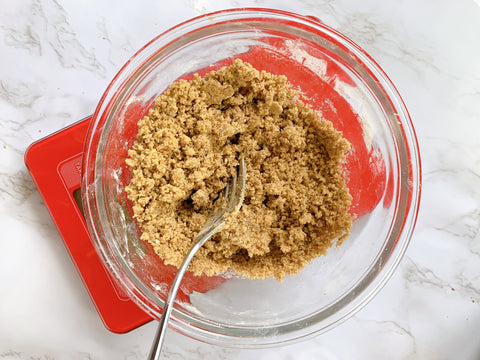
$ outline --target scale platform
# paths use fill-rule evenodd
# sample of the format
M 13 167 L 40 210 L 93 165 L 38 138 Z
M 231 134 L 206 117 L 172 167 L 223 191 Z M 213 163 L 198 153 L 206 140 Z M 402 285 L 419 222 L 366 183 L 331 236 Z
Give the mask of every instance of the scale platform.
M 117 285 L 105 268 L 92 243 L 83 213 L 80 188 L 81 174 L 81 165 L 84 142 L 91 117 L 88 117 L 80 121 L 32 144 L 27 150 L 25 156 L 25 163 L 37 188 L 91 298 L 106 328 L 115 333 L 125 333 L 138 327 L 153 319 L 137 306 Z
M 124 333 L 153 320 L 121 291 L 105 268 L 92 243 L 82 211 L 80 187 L 82 152 L 91 117 L 82 120 L 31 145 L 25 155 L 25 162 L 49 212 L 63 240 L 99 314 L 107 328 L 116 333 Z M 280 57 L 260 46 L 238 57 L 260 70 L 268 63 L 270 72 L 285 75 L 294 86 L 301 87 L 306 97 L 312 99 L 313 108 L 320 111 L 326 119 L 330 120 L 351 144 L 354 151 L 348 153 L 343 167 L 350 175 L 346 180 L 352 199 L 351 213 L 359 217 L 375 208 L 385 194 L 384 204 L 388 204 L 393 194 L 393 183 L 386 181 L 394 178 L 387 175 L 386 168 L 382 158 L 376 154 L 373 148 L 368 149 L 363 138 L 363 130 L 361 121 L 346 99 L 337 92 L 334 86 L 336 80 L 340 80 L 350 85 L 350 75 L 337 65 L 342 61 L 333 53 L 316 55 L 325 62 L 325 74 L 318 74 L 310 70 L 298 71 L 296 60 Z M 188 301 L 188 294 L 193 291 L 204 292 L 215 287 L 224 280 L 220 277 L 195 277 L 187 272 L 182 283 L 187 284 L 179 295 L 182 301 Z M 177 269 L 170 265 L 166 266 L 157 259 L 158 265 L 155 270 L 159 279 L 171 282 Z M 276 44 L 278 48 L 287 44 Z M 324 77 L 333 81 L 328 83 Z

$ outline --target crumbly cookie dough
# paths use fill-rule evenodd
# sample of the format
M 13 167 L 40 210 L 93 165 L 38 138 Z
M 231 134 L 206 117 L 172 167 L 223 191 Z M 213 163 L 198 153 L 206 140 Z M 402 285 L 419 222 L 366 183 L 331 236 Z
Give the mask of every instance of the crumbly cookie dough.
M 281 281 L 285 275 L 297 273 L 314 258 L 325 254 L 335 241 L 339 246 L 348 235 L 353 222 L 348 212 L 352 200 L 342 177 L 341 164 L 350 145 L 333 126 L 301 100 L 301 95 L 288 84 L 286 77 L 258 71 L 249 64 L 237 59 L 233 64 L 208 74 L 203 78 L 197 75 L 190 81 L 182 80 L 174 83 L 157 99 L 147 115 L 139 121 L 137 138 L 126 161 L 131 170 L 132 178 L 126 191 L 133 204 L 134 217 L 142 231 L 141 239 L 151 243 L 157 254 L 168 264 L 180 266 L 196 235 L 206 222 L 213 209 L 213 203 L 234 173 L 240 154 L 244 154 L 246 167 L 246 185 L 243 206 L 237 214 L 228 218 L 224 229 L 205 244 L 192 261 L 189 270 L 197 274 L 213 275 L 230 269 L 239 275 L 261 279 L 271 276 Z

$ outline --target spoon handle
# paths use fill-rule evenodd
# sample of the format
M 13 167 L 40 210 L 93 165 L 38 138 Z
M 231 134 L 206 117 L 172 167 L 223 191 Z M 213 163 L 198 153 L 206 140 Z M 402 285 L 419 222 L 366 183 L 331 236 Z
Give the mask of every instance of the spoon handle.
M 197 238 L 194 245 L 185 258 L 176 275 L 170 288 L 163 311 L 148 358 L 148 360 L 159 360 L 170 316 L 173 309 L 173 305 L 183 277 L 191 261 L 197 252 L 203 245 L 209 239 L 224 225 L 223 221 L 219 223 L 212 223 L 210 228 L 204 229 L 207 231 L 202 231 Z
M 245 185 L 245 158 L 241 156 L 236 172 L 224 190 L 223 201 L 227 203 L 225 207 L 214 215 L 200 231 L 194 239 L 194 244 L 186 256 L 175 277 L 168 293 L 163 310 L 150 352 L 148 360 L 159 360 L 169 320 L 177 293 L 184 275 L 191 261 L 199 249 L 216 233 L 221 230 L 225 223 L 224 215 L 227 213 L 232 213 L 239 210 L 243 202 Z

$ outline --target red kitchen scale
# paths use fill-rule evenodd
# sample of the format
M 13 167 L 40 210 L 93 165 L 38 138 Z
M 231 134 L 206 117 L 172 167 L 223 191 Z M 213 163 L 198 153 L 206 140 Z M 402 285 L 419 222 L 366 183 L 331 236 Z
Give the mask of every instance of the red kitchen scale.
M 81 178 L 81 163 L 84 142 L 91 117 L 88 117 L 76 123 L 32 144 L 27 150 L 25 156 L 25 162 L 33 180 L 74 263 L 91 298 L 106 328 L 115 333 L 124 333 L 134 329 L 148 322 L 152 319 L 131 300 L 114 281 L 103 265 L 92 243 L 83 214 L 80 186 Z
M 92 243 L 82 209 L 80 185 L 83 147 L 91 117 L 88 117 L 70 126 L 32 144 L 26 151 L 25 162 L 33 180 L 74 263 L 105 326 L 114 333 L 125 333 L 153 319 L 141 309 L 120 289 L 104 266 Z M 345 179 L 353 199 L 350 211 L 358 217 L 372 210 L 380 200 L 387 186 L 385 168 L 382 159 L 377 157 L 373 149 L 367 149 L 363 137 L 363 130 L 359 119 L 346 100 L 337 93 L 332 86 L 313 73 L 298 72 L 295 64 L 259 48 L 246 53 L 244 59 L 260 70 L 266 62 L 279 74 L 285 74 L 291 83 L 302 84 L 303 91 L 313 99 L 317 108 L 323 113 L 350 142 L 355 150 L 347 154 L 344 166 L 349 173 L 357 175 Z M 188 301 L 188 293 L 192 291 L 204 292 L 216 286 L 220 280 L 206 277 L 190 279 L 189 292 L 177 295 L 182 296 L 184 301 Z M 177 268 L 165 266 L 162 262 L 156 270 L 160 272 L 165 281 L 172 281 Z M 328 59 L 327 77 L 334 79 L 338 77 L 341 72 L 334 62 Z

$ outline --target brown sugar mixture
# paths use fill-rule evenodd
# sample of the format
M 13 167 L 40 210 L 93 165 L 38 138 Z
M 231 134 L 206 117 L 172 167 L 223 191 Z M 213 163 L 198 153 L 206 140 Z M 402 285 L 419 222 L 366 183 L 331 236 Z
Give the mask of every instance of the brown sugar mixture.
M 288 84 L 286 77 L 258 71 L 249 64 L 236 59 L 233 64 L 208 74 L 203 78 L 197 75 L 190 81 L 182 80 L 175 82 L 157 99 L 147 115 L 139 121 L 137 139 L 129 153 L 127 161 L 133 176 L 126 192 L 133 205 L 134 216 L 142 231 L 141 239 L 151 243 L 158 255 L 168 264 L 180 266 L 196 235 L 207 221 L 213 210 L 213 204 L 234 172 L 241 154 L 245 157 L 246 171 L 245 197 L 241 210 L 233 216 L 228 217 L 225 227 L 202 247 L 192 261 L 189 270 L 197 274 L 213 275 L 231 269 L 237 274 L 252 278 L 273 277 L 281 281 L 285 275 L 297 273 L 314 258 L 325 254 L 335 241 L 339 246 L 348 235 L 353 221 L 348 212 L 351 202 L 351 197 L 342 177 L 341 164 L 350 145 L 332 125 L 301 100 L 301 95 Z

